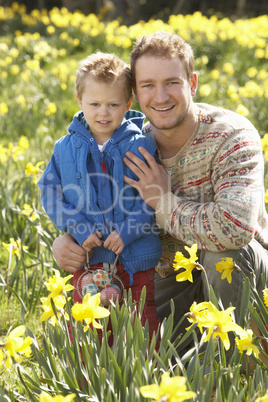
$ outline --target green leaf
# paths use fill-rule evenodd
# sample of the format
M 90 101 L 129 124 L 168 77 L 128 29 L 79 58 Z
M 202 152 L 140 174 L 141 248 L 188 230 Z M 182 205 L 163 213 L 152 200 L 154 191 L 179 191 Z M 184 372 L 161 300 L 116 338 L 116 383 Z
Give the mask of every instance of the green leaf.
M 248 278 L 244 278 L 246 279 L 243 279 L 243 288 L 241 300 L 240 315 L 239 322 L 238 324 L 242 326 L 244 326 L 246 315 L 247 310 L 248 312 L 248 306 L 250 298 L 249 299 L 250 291 L 250 283 Z

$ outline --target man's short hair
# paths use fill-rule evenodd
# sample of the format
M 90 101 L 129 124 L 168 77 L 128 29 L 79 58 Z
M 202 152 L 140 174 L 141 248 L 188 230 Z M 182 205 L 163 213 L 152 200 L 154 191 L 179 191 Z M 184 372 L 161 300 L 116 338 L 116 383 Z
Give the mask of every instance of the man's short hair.
M 185 66 L 188 79 L 190 80 L 194 72 L 194 57 L 192 47 L 184 40 L 179 36 L 175 34 L 167 32 L 157 31 L 151 34 L 143 36 L 141 39 L 137 40 L 130 54 L 131 68 L 135 83 L 135 68 L 138 58 L 144 55 L 149 55 L 155 57 L 173 59 L 171 58 L 179 57 Z
M 104 53 L 100 52 L 96 52 L 88 56 L 88 57 L 81 61 L 76 75 L 76 92 L 79 99 L 83 98 L 82 97 L 85 86 L 85 81 L 89 75 L 101 83 L 107 83 L 122 82 L 125 88 L 124 89 L 126 100 L 128 102 L 132 95 L 132 91 L 133 79 L 131 71 L 127 64 L 124 61 L 114 54 Z

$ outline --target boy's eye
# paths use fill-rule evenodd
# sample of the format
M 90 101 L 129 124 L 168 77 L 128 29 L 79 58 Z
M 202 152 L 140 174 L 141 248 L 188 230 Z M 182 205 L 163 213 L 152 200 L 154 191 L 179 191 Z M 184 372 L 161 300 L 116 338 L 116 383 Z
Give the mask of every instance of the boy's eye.
M 113 107 L 117 107 L 118 105 L 119 104 L 114 104 L 114 103 L 109 106 Z
M 92 103 L 91 106 L 98 106 L 98 103 Z

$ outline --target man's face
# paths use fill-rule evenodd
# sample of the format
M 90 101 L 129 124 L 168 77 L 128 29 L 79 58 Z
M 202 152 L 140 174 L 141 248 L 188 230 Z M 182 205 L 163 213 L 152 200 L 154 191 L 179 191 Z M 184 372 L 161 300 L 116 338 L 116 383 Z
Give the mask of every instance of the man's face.
M 154 127 L 160 130 L 171 130 L 185 123 L 191 112 L 193 103 L 191 97 L 195 94 L 197 82 L 196 73 L 189 82 L 185 67 L 179 57 L 170 59 L 166 58 L 161 58 L 149 55 L 143 55 L 137 60 L 135 70 L 136 83 L 135 94 L 136 99 L 139 103 L 142 110 L 148 119 Z

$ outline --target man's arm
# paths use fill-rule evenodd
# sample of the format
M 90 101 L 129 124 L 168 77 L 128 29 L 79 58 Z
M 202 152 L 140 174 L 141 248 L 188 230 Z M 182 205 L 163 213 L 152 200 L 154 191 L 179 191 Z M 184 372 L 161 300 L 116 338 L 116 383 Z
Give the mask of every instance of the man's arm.
M 149 167 L 137 158 L 127 155 L 132 160 L 124 162 L 138 175 L 138 182 L 125 178 L 126 182 L 137 188 L 144 200 L 156 210 L 156 221 L 159 226 L 176 238 L 189 245 L 197 243 L 199 248 L 214 251 L 220 251 L 239 248 L 248 243 L 261 230 L 258 219 L 263 210 L 263 169 L 262 150 L 258 136 L 252 129 L 245 132 L 237 130 L 218 150 L 213 159 L 214 163 L 211 172 L 210 182 L 214 188 L 210 199 L 202 202 L 202 197 L 197 199 L 193 193 L 182 191 L 179 196 L 168 190 L 168 182 L 167 175 L 159 165 L 148 159 Z

